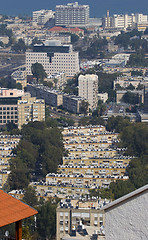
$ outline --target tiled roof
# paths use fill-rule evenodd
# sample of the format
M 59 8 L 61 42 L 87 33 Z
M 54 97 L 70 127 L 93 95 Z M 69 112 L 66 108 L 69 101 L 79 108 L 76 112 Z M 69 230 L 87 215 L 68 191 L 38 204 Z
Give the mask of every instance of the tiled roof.
M 7 225 L 12 223 L 29 217 L 34 215 L 38 213 L 37 211 L 28 205 L 24 203 L 19 200 L 16 199 L 10 195 L 6 193 L 2 190 L 0 190 L 0 227 Z

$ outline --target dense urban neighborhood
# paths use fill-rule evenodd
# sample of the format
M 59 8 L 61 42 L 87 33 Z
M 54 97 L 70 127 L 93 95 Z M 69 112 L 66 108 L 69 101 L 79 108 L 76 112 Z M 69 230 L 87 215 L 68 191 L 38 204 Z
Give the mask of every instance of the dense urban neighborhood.
M 32 16 L 8 16 L 0 13 L 0 202 L 0 239 L 20 239 L 77 240 L 124 240 L 147 239 L 148 233 L 147 221 L 148 187 L 148 48 L 148 16 L 142 13 L 120 14 L 112 14 L 106 9 L 106 16 L 99 18 L 90 18 L 90 5 L 81 5 L 76 2 L 65 5 L 55 5 L 55 12 L 51 9 L 43 9 L 32 12 Z

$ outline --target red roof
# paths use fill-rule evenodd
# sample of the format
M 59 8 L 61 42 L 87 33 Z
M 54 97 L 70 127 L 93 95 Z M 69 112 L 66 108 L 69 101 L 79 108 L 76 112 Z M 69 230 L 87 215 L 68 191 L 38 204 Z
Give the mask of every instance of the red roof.
M 28 205 L 15 198 L 10 195 L 6 193 L 2 190 L 0 190 L 0 227 L 13 223 L 18 221 L 29 217 L 34 215 L 38 213 L 35 209 L 32 208 Z
M 83 31 L 81 32 L 85 31 L 77 27 L 75 28 L 74 28 L 69 29 L 73 32 L 76 32 Z
M 67 31 L 67 29 L 62 27 L 54 26 L 56 27 L 54 27 L 48 30 L 51 31 Z

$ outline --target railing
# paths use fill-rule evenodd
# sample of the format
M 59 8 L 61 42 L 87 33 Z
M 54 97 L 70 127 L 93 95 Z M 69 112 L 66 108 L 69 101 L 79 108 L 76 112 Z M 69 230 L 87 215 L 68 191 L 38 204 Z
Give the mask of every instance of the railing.
M 0 240 L 16 240 L 16 238 L 9 236 L 8 237 L 4 235 L 0 235 Z

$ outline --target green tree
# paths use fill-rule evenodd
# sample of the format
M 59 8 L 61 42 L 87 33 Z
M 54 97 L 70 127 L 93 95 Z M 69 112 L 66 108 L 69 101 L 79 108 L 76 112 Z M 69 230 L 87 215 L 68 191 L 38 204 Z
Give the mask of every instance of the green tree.
M 123 95 L 122 100 L 123 102 L 131 104 L 135 104 L 134 105 L 139 103 L 139 98 L 138 94 L 133 93 L 129 91 L 128 91 Z
M 79 113 L 82 113 L 86 115 L 88 111 L 89 103 L 86 101 L 82 100 L 79 111 L 81 112 Z
M 54 236 L 55 238 L 56 228 L 56 204 L 53 204 L 49 201 L 44 204 L 38 209 L 37 222 L 37 230 L 39 234 L 42 239 L 46 239 L 48 240 L 53 239 Z
M 38 200 L 36 195 L 36 191 L 31 186 L 27 186 L 29 187 L 25 188 L 25 191 L 23 199 L 24 202 L 33 207 L 34 207 L 38 204 Z
M 24 39 L 19 39 L 17 43 L 16 43 L 12 46 L 12 50 L 16 51 L 14 52 L 19 52 L 20 54 L 20 52 L 24 53 L 25 52 L 27 47 L 26 46 L 24 41 L 22 40 Z
M 43 64 L 37 63 L 33 64 L 32 63 L 31 70 L 34 78 L 35 77 L 37 80 L 37 82 L 43 82 L 43 81 L 47 76 L 47 75 L 42 65 Z

